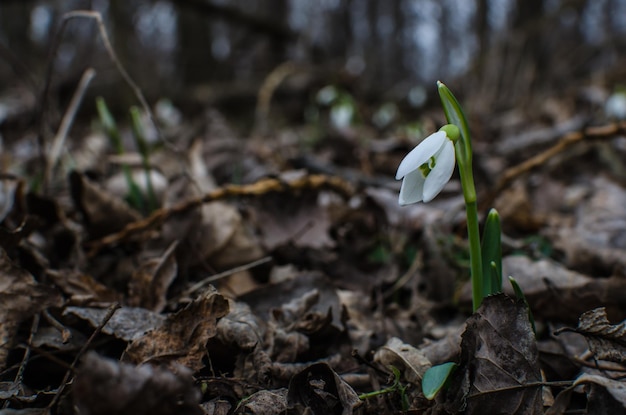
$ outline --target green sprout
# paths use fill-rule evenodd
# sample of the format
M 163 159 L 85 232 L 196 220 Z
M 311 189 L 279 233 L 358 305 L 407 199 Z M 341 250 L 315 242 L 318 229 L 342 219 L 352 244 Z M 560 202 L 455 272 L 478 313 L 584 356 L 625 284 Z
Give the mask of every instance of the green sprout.
M 151 167 L 149 159 L 149 147 L 146 141 L 141 120 L 140 110 L 134 106 L 130 111 L 131 115 L 132 127 L 133 136 L 142 159 L 142 166 L 144 170 L 146 183 L 147 194 L 145 197 L 139 185 L 134 180 L 130 166 L 124 163 L 122 165 L 122 170 L 129 190 L 126 199 L 129 204 L 136 209 L 144 214 L 148 214 L 157 208 L 157 202 L 151 178 Z M 96 103 L 101 125 L 117 154 L 122 155 L 126 152 L 115 120 L 102 97 L 97 97 Z
M 390 367 L 394 376 L 394 381 L 390 387 L 384 388 L 380 390 L 370 392 L 359 395 L 359 399 L 365 400 L 382 395 L 392 393 L 399 392 L 401 399 L 401 403 L 403 411 L 408 411 L 410 406 L 406 392 L 407 386 L 402 384 L 400 381 L 400 377 L 401 375 L 400 370 L 393 366 Z

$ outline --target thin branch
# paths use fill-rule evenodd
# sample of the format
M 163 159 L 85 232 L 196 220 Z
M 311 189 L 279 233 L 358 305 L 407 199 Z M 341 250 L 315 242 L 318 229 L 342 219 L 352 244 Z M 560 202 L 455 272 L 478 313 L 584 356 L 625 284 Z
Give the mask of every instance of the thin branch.
M 44 191 L 47 190 L 48 183 L 53 170 L 57 163 L 66 141 L 67 135 L 72 124 L 79 106 L 89 84 L 94 77 L 96 72 L 93 68 L 88 68 L 83 74 L 60 125 L 51 147 L 50 151 L 46 160 L 46 168 L 44 178 Z

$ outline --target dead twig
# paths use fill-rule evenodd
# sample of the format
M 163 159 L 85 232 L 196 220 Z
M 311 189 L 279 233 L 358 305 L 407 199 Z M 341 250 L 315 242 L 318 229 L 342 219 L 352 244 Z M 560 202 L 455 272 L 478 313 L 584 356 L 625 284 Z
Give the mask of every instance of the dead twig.
M 573 132 L 566 134 L 553 146 L 523 162 L 506 170 L 502 175 L 495 187 L 483 200 L 481 204 L 481 211 L 492 205 L 496 197 L 509 185 L 516 179 L 526 173 L 544 164 L 551 158 L 584 139 L 602 139 L 611 138 L 617 135 L 626 133 L 626 122 L 619 122 L 601 126 L 588 127 L 580 131 Z
M 76 10 L 64 14 L 62 18 L 61 25 L 55 36 L 52 47 L 46 74 L 39 112 L 39 124 L 38 143 L 41 154 L 41 160 L 46 161 L 45 155 L 44 112 L 47 107 L 52 75 L 54 72 L 54 61 L 61 43 L 62 36 L 69 22 L 74 19 L 82 18 L 95 20 L 104 46 L 107 53 L 126 84 L 130 87 L 140 104 L 143 110 L 147 113 L 153 124 L 159 136 L 167 146 L 172 146 L 163 137 L 154 115 L 141 90 L 137 85 L 121 63 L 114 50 L 111 43 L 100 13 L 95 11 L 85 10 Z
M 96 337 L 120 307 L 119 303 L 115 303 L 108 308 L 107 313 L 101 322 L 78 352 L 71 363 L 70 368 L 65 374 L 63 379 L 54 397 L 48 405 L 49 410 L 55 407 L 61 397 L 63 391 L 68 382 L 70 375 L 74 372 L 79 360 Z
M 329 188 L 349 197 L 353 194 L 352 186 L 341 178 L 333 176 L 317 175 L 307 175 L 287 182 L 276 178 L 267 178 L 251 184 L 243 185 L 228 185 L 214 190 L 200 197 L 185 201 L 171 207 L 159 209 L 146 218 L 129 224 L 122 230 L 89 243 L 90 249 L 89 255 L 93 256 L 104 247 L 117 244 L 133 236 L 148 230 L 163 223 L 172 216 L 188 212 L 206 203 L 231 197 L 252 196 L 258 196 L 273 192 L 297 191 Z
M 44 178 L 44 189 L 46 189 L 53 170 L 60 156 L 66 141 L 67 135 L 72 124 L 83 97 L 89 84 L 94 77 L 96 73 L 93 68 L 88 68 L 83 74 L 60 125 L 51 147 L 50 151 L 46 160 L 46 168 Z

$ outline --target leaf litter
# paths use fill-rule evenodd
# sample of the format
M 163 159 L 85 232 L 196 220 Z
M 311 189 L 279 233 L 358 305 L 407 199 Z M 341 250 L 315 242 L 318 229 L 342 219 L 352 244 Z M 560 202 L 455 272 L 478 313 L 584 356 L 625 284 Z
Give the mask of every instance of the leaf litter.
M 17 160 L 0 182 L 0 399 L 4 400 L 0 414 L 56 413 L 355 414 L 364 413 L 497 414 L 575 413 L 608 414 L 625 412 L 624 386 L 624 250 L 626 190 L 618 172 L 585 157 L 585 152 L 608 147 L 624 156 L 619 142 L 624 126 L 601 119 L 593 126 L 565 132 L 555 123 L 548 131 L 549 139 L 515 150 L 501 146 L 493 155 L 478 136 L 479 167 L 503 178 L 486 189 L 502 212 L 504 231 L 504 273 L 518 280 L 538 324 L 534 334 L 525 304 L 512 298 L 512 289 L 491 297 L 471 316 L 467 276 L 467 248 L 460 236 L 464 226 L 458 181 L 450 183 L 435 202 L 400 208 L 397 204 L 398 185 L 392 176 L 404 151 L 413 146 L 403 134 L 385 134 L 365 122 L 337 132 L 322 124 L 323 136 L 309 137 L 310 126 L 265 123 L 263 131 L 240 135 L 229 118 L 213 107 L 192 119 L 180 119 L 174 148 L 170 137 L 152 150 L 150 173 L 159 205 L 150 213 L 128 203 L 122 166 L 129 166 L 138 183 L 145 177 L 138 154 L 115 155 L 101 134 L 90 127 L 82 139 L 67 142 L 71 163 L 62 157 L 43 190 L 25 188 L 31 172 L 19 168 L 37 160 Z M 426 399 L 420 387 L 426 368 L 448 362 L 459 364 L 434 400 Z M 426 111 L 421 121 L 431 126 L 441 121 Z M 124 75 L 142 105 L 146 100 Z M 507 139 L 496 123 L 490 129 Z

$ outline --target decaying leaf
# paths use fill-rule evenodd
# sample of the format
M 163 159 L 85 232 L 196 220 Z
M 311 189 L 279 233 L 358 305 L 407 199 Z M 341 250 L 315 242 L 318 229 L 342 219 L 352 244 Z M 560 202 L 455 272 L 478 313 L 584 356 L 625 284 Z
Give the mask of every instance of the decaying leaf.
M 427 369 L 431 367 L 431 363 L 424 355 L 421 351 L 397 338 L 391 338 L 386 345 L 380 348 L 374 356 L 374 360 L 385 367 L 393 366 L 399 369 L 405 379 L 413 384 L 420 385 L 424 374 Z
M 116 302 L 121 300 L 122 295 L 118 293 L 96 280 L 90 275 L 71 269 L 64 269 L 62 270 L 49 270 L 47 274 L 57 287 L 70 299 L 70 303 L 74 305 L 88 305 L 92 303 L 109 303 Z
M 125 415 L 140 415 L 203 414 L 199 404 L 201 393 L 194 385 L 192 374 L 188 369 L 179 366 L 173 371 L 149 365 L 136 366 L 101 357 L 91 351 L 84 357 L 73 385 L 74 398 L 80 414 L 89 415 L 106 415 L 110 414 Z
M 319 199 L 323 193 L 311 192 L 303 194 L 296 198 L 290 195 L 280 194 L 273 194 L 267 195 L 258 201 L 258 206 L 255 211 L 257 216 L 256 221 L 262 235 L 261 242 L 265 248 L 271 250 L 281 245 L 292 243 L 298 247 L 327 248 L 334 246 L 334 241 L 330 238 L 329 231 L 332 224 L 329 212 L 330 206 L 324 206 Z
M 360 399 L 353 389 L 338 376 L 327 363 L 317 363 L 309 366 L 293 377 L 290 382 L 287 398 L 290 406 L 298 406 L 306 408 L 314 415 L 322 415 L 335 414 L 350 415 L 361 403 Z
M 277 390 L 261 390 L 253 394 L 240 402 L 235 412 L 236 413 L 243 413 L 253 415 L 272 415 L 280 413 L 287 410 L 287 388 L 282 388 Z
M 452 379 L 447 407 L 452 411 L 464 410 L 466 414 L 523 414 L 534 415 L 543 411 L 542 399 L 541 376 L 535 337 L 528 319 L 527 310 L 522 301 L 516 301 L 500 293 L 500 295 L 486 297 L 477 312 L 468 319 L 461 346 L 461 358 L 460 365 Z
M 145 333 L 156 329 L 163 324 L 165 317 L 161 315 L 142 308 L 121 307 L 114 313 L 102 329 L 103 333 L 111 335 L 119 339 L 127 341 L 131 341 L 142 337 Z M 94 328 L 99 327 L 109 311 L 107 309 L 88 307 L 78 307 L 70 306 L 65 309 L 63 313 L 64 316 L 72 315 L 87 321 Z
M 590 189 L 594 192 L 589 200 L 583 201 L 578 208 L 574 225 L 569 227 L 561 226 L 548 232 L 554 235 L 554 246 L 566 253 L 568 267 L 591 272 L 595 269 L 600 269 L 609 272 L 617 267 L 626 268 L 626 257 L 623 252 L 626 247 L 626 195 L 626 190 L 618 184 L 604 177 L 600 176 L 594 179 Z
M 167 317 L 162 326 L 133 341 L 127 348 L 125 352 L 125 359 L 135 363 L 142 363 L 150 361 L 174 362 L 190 368 L 195 371 L 203 367 L 202 359 L 206 352 L 206 342 L 216 334 L 217 321 L 228 313 L 228 301 L 212 287 L 203 292 L 198 298 L 181 310 Z
M 266 327 L 264 323 L 261 319 L 251 312 L 250 307 L 244 303 L 231 301 L 229 307 L 230 312 L 217 323 L 217 337 L 223 344 L 229 347 L 235 346 L 241 350 L 248 351 L 252 350 L 256 345 L 262 344 L 265 335 Z
M 96 238 L 121 230 L 129 223 L 139 220 L 141 216 L 138 212 L 132 209 L 124 200 L 107 192 L 104 188 L 89 180 L 82 174 L 75 171 L 69 175 L 71 192 L 74 203 L 81 212 L 90 236 Z
M 162 311 L 167 302 L 167 291 L 170 285 L 177 276 L 178 268 L 175 255 L 175 251 L 178 243 L 174 241 L 166 250 L 161 257 L 149 259 L 143 262 L 137 270 L 133 273 L 129 286 L 129 297 L 128 301 L 131 306 L 142 307 L 157 312 Z
M 535 261 L 525 256 L 508 256 L 503 259 L 503 275 L 511 275 L 516 279 L 525 295 L 536 318 L 554 319 L 559 321 L 572 322 L 585 311 L 605 305 L 609 316 L 622 314 L 623 305 L 626 300 L 626 279 L 618 277 L 604 278 L 592 278 L 566 268 L 557 262 L 547 259 L 543 259 Z M 506 293 L 514 294 L 510 284 L 504 284 L 503 288 Z M 466 301 L 470 301 L 471 297 L 469 290 L 463 294 Z
M 588 404 L 587 409 L 589 414 L 603 414 L 610 415 L 626 412 L 626 383 L 622 381 L 607 378 L 602 376 L 587 374 L 583 374 L 576 379 L 573 385 L 587 384 L 591 386 L 588 395 Z
M 608 320 L 605 307 L 601 307 L 585 312 L 580 316 L 578 327 L 572 330 L 584 336 L 588 341 L 590 350 L 598 360 L 606 360 L 621 363 L 626 363 L 626 321 L 616 325 L 612 325 Z
M 610 415 L 622 413 L 626 410 L 626 385 L 623 381 L 612 379 L 602 376 L 584 373 L 573 382 L 572 386 L 565 389 L 558 394 L 553 404 L 546 413 L 546 415 L 558 415 L 566 413 L 570 406 L 573 394 L 585 392 L 587 396 L 587 408 L 585 413 L 597 415 Z M 580 387 L 582 385 L 586 386 L 582 391 Z
M 57 293 L 48 287 L 38 283 L 30 273 L 13 263 L 4 250 L 0 249 L 0 369 L 5 367 L 7 357 L 13 343 L 20 324 L 42 310 L 53 305 L 59 306 L 61 301 Z

